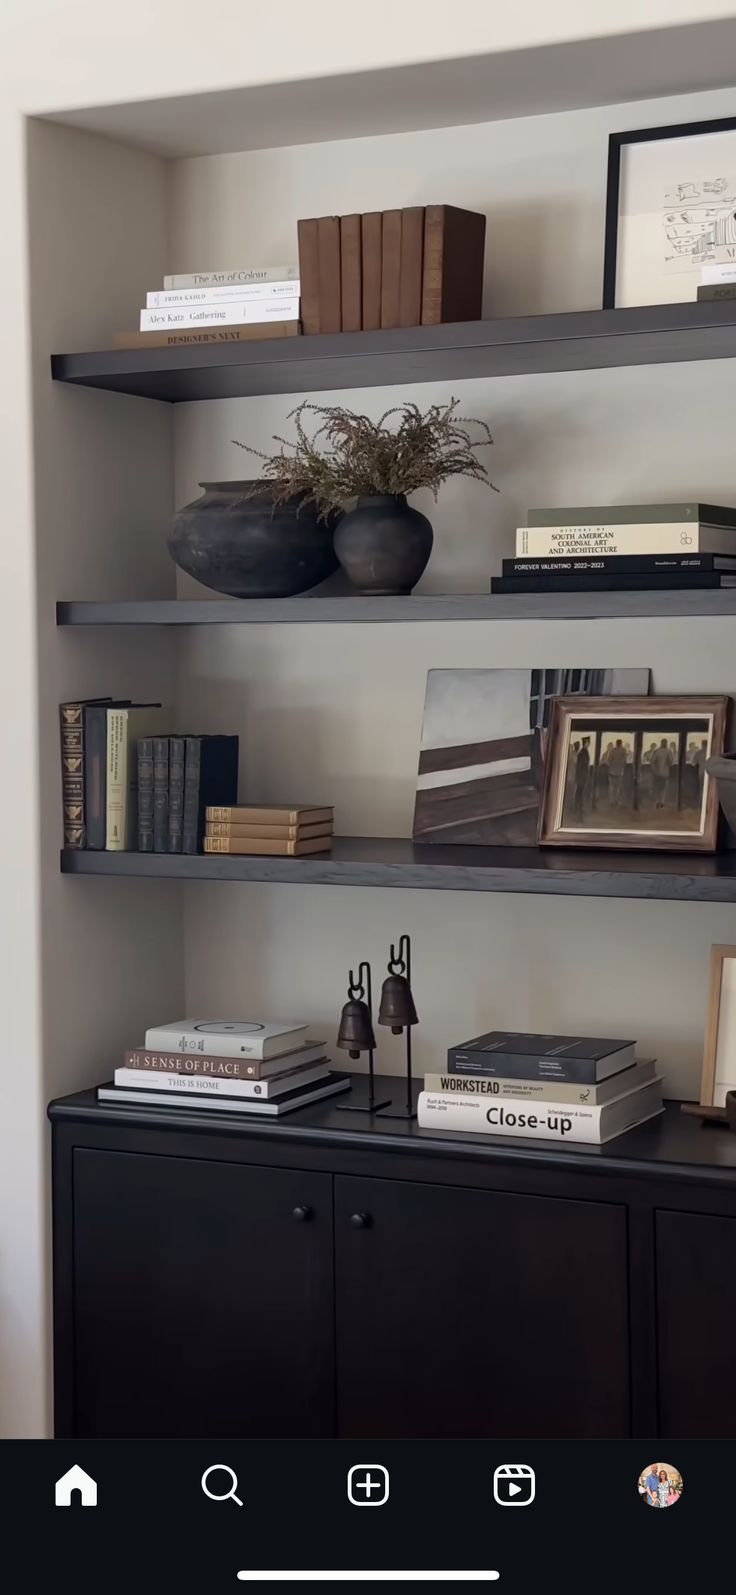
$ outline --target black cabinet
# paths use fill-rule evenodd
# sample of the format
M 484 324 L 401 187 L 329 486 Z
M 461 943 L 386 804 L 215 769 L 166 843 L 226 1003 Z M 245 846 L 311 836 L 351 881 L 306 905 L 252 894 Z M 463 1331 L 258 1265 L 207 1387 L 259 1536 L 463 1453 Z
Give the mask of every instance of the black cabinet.
M 657 1263 L 657 1343 L 661 1434 L 667 1437 L 691 1436 L 732 1438 L 736 1432 L 736 1388 L 734 1384 L 736 1336 L 736 1217 L 664 1211 L 656 1213 Z
M 58 1437 L 523 1437 L 728 1436 L 736 1432 L 732 1364 L 736 1333 L 736 1137 L 683 1117 L 673 1105 L 664 1116 L 598 1149 L 459 1137 L 345 1112 L 337 1102 L 316 1104 L 281 1122 L 253 1121 L 194 1108 L 101 1106 L 90 1091 L 53 1104 L 55 1426 Z M 399 1097 L 402 1084 L 392 1081 L 386 1094 Z
M 235 1163 L 77 1148 L 73 1156 L 74 1390 L 73 1434 L 86 1437 L 326 1436 L 333 1432 L 332 1180 L 325 1174 L 243 1166 Z
M 338 1176 L 335 1185 L 338 1422 L 345 1437 L 627 1436 L 630 1426 L 626 1209 L 610 1205 Z

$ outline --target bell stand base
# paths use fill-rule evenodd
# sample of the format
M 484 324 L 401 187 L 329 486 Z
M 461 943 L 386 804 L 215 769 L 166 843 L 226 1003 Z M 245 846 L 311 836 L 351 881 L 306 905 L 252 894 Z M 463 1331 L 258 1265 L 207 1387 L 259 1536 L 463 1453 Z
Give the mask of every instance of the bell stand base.
M 392 1099 L 376 1100 L 374 1093 L 375 1085 L 375 1076 L 373 1064 L 373 1051 L 369 1055 L 369 1068 L 367 1076 L 364 1076 L 367 1084 L 368 1101 L 349 1103 L 342 1102 L 334 1105 L 340 1110 L 361 1113 L 376 1113 L 390 1106 Z
M 373 1103 L 357 1104 L 340 1103 L 335 1105 L 341 1111 L 349 1111 L 359 1113 L 378 1113 L 391 1105 L 391 1098 L 382 1102 L 374 1101 Z

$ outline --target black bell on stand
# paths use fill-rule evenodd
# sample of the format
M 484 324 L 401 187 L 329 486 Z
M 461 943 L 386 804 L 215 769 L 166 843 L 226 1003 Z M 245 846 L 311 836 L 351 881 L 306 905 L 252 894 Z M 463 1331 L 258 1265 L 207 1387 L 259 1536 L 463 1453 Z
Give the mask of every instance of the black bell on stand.
M 347 1050 L 350 1058 L 358 1059 L 362 1051 L 375 1049 L 376 1044 L 370 1011 L 365 1001 L 351 998 L 343 1007 L 337 1040 L 337 1047 Z
M 412 1045 L 411 1028 L 419 1022 L 411 988 L 411 942 L 408 935 L 402 935 L 399 944 L 398 955 L 392 943 L 388 965 L 388 974 L 383 984 L 378 1016 L 379 1025 L 390 1027 L 393 1034 L 398 1035 L 405 1031 L 406 1035 L 406 1101 L 404 1109 L 398 1109 L 385 1116 L 413 1120 L 416 1116 L 413 1098 L 412 1067 Z
M 390 1026 L 392 1034 L 399 1035 L 406 1026 L 410 1027 L 418 1023 L 418 1018 L 409 981 L 404 974 L 389 974 L 383 984 L 378 1017 L 379 1025 Z
M 363 961 L 358 968 L 357 981 L 352 969 L 349 973 L 348 1000 L 342 1010 L 336 1045 L 342 1050 L 346 1050 L 351 1059 L 358 1059 L 362 1052 L 368 1052 L 368 1099 L 366 1104 L 340 1103 L 340 1108 L 345 1111 L 376 1112 L 390 1105 L 390 1098 L 377 1103 L 375 1096 L 374 1052 L 376 1045 L 372 1014 L 372 983 L 370 965 Z

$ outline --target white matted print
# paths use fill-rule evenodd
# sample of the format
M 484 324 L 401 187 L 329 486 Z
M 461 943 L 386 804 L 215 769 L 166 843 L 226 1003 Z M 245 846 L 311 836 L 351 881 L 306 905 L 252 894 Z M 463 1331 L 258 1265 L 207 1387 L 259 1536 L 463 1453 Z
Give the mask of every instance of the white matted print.
M 617 206 L 617 213 L 607 218 L 606 304 L 619 308 L 697 300 L 697 287 L 707 279 L 707 268 L 736 262 L 736 123 L 729 119 L 721 124 L 698 124 L 675 135 L 673 130 L 659 129 L 643 134 L 613 136 L 612 145 L 618 165 L 618 182 L 609 176 L 609 207 Z

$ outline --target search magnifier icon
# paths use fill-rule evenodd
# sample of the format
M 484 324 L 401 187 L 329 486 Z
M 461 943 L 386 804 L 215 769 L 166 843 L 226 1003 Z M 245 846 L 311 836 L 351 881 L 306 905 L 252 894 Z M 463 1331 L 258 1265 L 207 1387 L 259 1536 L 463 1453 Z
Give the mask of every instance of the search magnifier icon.
M 210 1499 L 217 1502 L 232 1500 L 242 1508 L 243 1502 L 237 1494 L 238 1482 L 237 1474 L 229 1465 L 215 1464 L 209 1466 L 202 1475 L 201 1487 L 205 1495 Z M 207 1482 L 212 1473 L 216 1474 L 221 1473 L 227 1475 L 230 1481 L 230 1487 L 224 1492 L 217 1492 L 209 1487 Z

